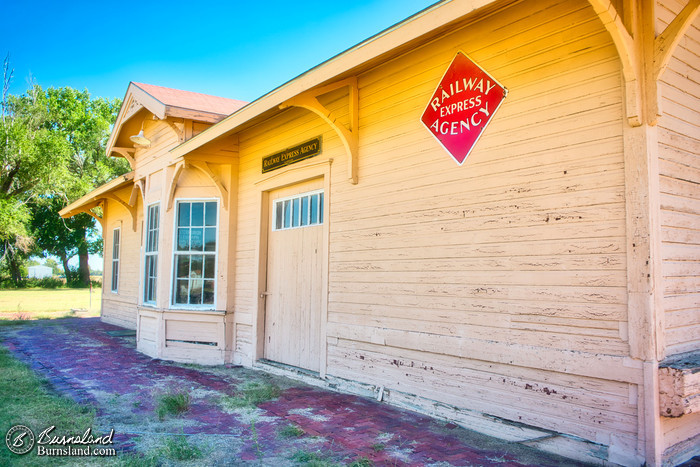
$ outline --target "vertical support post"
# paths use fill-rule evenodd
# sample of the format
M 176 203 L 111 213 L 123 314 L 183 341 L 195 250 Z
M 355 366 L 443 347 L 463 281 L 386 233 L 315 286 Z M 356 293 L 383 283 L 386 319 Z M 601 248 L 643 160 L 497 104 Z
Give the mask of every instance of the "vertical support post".
M 631 356 L 645 361 L 663 359 L 663 321 L 661 288 L 662 284 L 660 249 L 660 226 L 659 215 L 660 209 L 657 128 L 646 125 L 636 127 L 628 127 L 624 129 L 627 236 L 627 267 L 629 338 Z
M 634 44 L 636 79 L 632 82 L 626 80 L 626 103 L 635 102 L 639 105 L 639 120 L 630 119 L 624 127 L 624 149 L 626 209 L 628 316 L 630 356 L 643 362 L 643 383 L 639 388 L 638 433 L 639 441 L 639 454 L 644 456 L 647 465 L 661 465 L 664 446 L 659 410 L 658 363 L 664 356 L 663 278 L 661 269 L 659 164 L 658 130 L 656 126 L 658 107 L 657 83 L 654 74 L 655 6 L 653 0 L 628 0 L 625 4 L 625 10 L 629 12 Z
M 639 447 L 648 465 L 660 465 L 663 448 L 659 411 L 658 374 L 658 362 L 663 356 L 663 317 L 661 261 L 660 252 L 658 149 L 657 128 L 646 124 L 636 127 L 625 125 L 624 134 L 627 257 L 628 318 L 630 357 L 643 361 L 643 384 L 639 389 L 638 436 L 645 441 Z

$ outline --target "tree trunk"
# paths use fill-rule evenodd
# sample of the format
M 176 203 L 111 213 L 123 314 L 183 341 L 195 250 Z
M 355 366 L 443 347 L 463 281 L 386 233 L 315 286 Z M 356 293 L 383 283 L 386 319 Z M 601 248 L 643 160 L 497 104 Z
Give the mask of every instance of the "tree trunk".
M 67 254 L 65 252 L 61 252 L 60 257 L 64 270 L 66 281 L 67 283 L 71 281 L 71 275 L 69 267 L 68 262 Z
M 79 279 L 82 284 L 88 286 L 90 285 L 90 276 L 88 250 L 87 245 L 84 243 L 79 246 L 78 256 L 79 254 Z
M 22 279 L 21 275 L 20 264 L 17 258 L 14 254 L 10 253 L 7 257 L 8 266 L 10 270 L 11 278 L 15 285 L 18 286 L 20 285 Z

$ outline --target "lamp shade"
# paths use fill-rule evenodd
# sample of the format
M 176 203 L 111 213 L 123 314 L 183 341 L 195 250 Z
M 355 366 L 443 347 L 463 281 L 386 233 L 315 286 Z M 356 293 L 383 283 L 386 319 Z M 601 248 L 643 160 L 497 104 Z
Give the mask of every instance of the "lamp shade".
M 138 134 L 139 135 L 130 136 L 130 140 L 136 144 L 141 145 L 147 146 L 150 145 L 151 141 L 147 138 L 145 137 L 143 129 L 142 128 Z

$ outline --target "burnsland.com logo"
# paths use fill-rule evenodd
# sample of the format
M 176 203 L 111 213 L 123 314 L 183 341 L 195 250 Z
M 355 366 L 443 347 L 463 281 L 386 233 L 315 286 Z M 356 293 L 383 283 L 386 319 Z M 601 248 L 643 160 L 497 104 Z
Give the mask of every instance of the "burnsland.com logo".
M 32 430 L 25 426 L 21 425 L 15 425 L 7 433 L 5 438 L 6 444 L 10 451 L 16 454 L 21 455 L 25 454 L 31 450 L 36 442 Z
M 44 430 L 36 437 L 30 428 L 23 425 L 14 425 L 6 434 L 5 441 L 9 450 L 15 454 L 22 455 L 30 452 L 36 444 L 37 446 L 36 456 L 116 456 L 116 450 L 111 447 L 103 447 L 113 444 L 114 429 L 108 435 L 94 436 L 91 428 L 87 428 L 81 435 L 59 436 L 52 434 L 56 427 L 52 426 Z

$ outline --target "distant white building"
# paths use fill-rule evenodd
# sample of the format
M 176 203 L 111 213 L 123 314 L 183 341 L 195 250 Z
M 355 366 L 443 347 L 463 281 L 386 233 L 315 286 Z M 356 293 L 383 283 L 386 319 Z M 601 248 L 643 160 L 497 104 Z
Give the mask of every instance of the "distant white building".
M 28 269 L 28 278 L 35 278 L 39 279 L 48 278 L 53 276 L 53 271 L 51 267 L 45 266 L 30 266 Z

